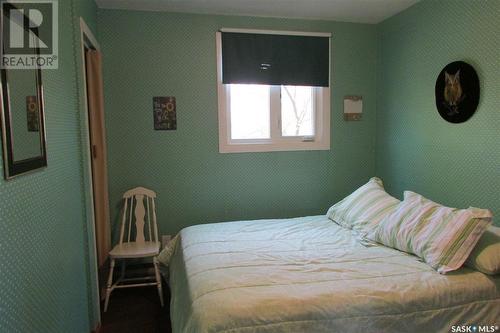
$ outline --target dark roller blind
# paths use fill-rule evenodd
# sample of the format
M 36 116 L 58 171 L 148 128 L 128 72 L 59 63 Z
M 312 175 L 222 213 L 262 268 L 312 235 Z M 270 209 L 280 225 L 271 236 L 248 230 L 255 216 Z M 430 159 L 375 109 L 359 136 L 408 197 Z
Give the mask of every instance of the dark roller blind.
M 261 34 L 249 33 L 222 32 L 222 83 L 227 84 L 234 83 L 280 85 L 293 85 L 329 87 L 329 37 Z

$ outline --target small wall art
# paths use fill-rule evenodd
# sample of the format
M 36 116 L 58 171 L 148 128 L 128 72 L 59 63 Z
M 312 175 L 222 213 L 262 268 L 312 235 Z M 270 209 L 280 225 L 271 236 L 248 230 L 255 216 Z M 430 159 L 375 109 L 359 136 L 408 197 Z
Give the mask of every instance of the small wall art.
M 38 103 L 37 96 L 26 96 L 26 100 L 27 120 L 27 127 L 29 132 L 39 132 L 39 116 Z
M 358 121 L 362 119 L 363 105 L 363 101 L 362 96 L 345 96 L 344 99 L 344 120 L 347 121 Z
M 475 112 L 479 103 L 480 89 L 478 76 L 474 68 L 470 65 L 462 61 L 455 61 L 445 66 L 439 74 L 436 81 L 435 88 L 435 101 L 437 109 L 442 118 L 451 123 L 461 123 L 467 121 Z
M 153 97 L 153 103 L 154 125 L 154 130 L 177 130 L 176 113 L 176 98 L 171 96 L 168 97 Z

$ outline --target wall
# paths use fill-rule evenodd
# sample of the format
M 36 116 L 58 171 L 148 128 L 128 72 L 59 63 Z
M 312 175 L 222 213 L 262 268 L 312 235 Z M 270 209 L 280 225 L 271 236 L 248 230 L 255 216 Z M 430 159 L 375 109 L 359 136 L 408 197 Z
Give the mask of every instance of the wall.
M 85 205 L 82 176 L 80 119 L 76 73 L 76 42 L 77 17 L 83 15 L 95 31 L 95 5 L 92 0 L 75 0 L 71 1 L 59 1 L 59 69 L 42 71 L 42 79 L 44 83 L 48 161 L 48 168 L 7 181 L 0 180 L 0 332 L 90 332 L 89 322 L 94 320 L 89 310 L 88 286 L 90 282 L 87 267 L 88 258 Z
M 382 176 L 390 191 L 401 197 L 403 190 L 411 189 L 443 204 L 462 207 L 475 206 L 492 209 L 496 216 L 500 216 L 500 116 L 498 98 L 500 87 L 500 59 L 499 55 L 500 35 L 498 28 L 498 18 L 500 14 L 500 1 L 424 1 L 385 21 L 379 27 L 381 36 L 378 89 L 377 122 L 377 173 Z M 434 88 L 436 77 L 445 65 L 455 60 L 463 60 L 475 67 L 481 82 L 480 104 L 476 113 L 469 121 L 461 124 L 450 124 L 440 117 L 434 104 Z
M 104 79 L 106 104 L 111 205 L 116 237 L 121 194 L 129 188 L 140 185 L 154 189 L 158 194 L 158 208 L 161 233 L 175 233 L 183 227 L 195 224 L 242 219 L 285 217 L 325 213 L 328 207 L 372 176 L 375 170 L 374 143 L 375 139 L 376 71 L 377 31 L 373 25 L 282 19 L 220 16 L 110 10 L 99 10 L 98 19 L 99 35 L 104 54 Z M 218 153 L 215 32 L 222 27 L 271 29 L 333 32 L 331 151 L 319 151 L 223 154 Z M 174 131 L 153 131 L 152 96 L 176 96 L 178 129 Z M 343 122 L 343 95 L 363 94 L 365 109 L 363 122 Z

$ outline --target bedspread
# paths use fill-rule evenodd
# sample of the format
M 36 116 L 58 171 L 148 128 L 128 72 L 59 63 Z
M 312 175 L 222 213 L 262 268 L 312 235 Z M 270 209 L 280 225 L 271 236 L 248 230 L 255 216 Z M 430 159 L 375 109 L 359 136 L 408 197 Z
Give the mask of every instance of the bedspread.
M 198 225 L 183 229 L 172 244 L 171 250 L 162 253 L 162 261 L 168 264 L 171 293 L 171 316 L 173 332 L 434 332 L 450 332 L 452 325 L 498 325 L 500 316 L 500 276 L 493 277 L 467 268 L 445 275 L 440 274 L 414 256 L 382 246 L 360 242 L 356 234 L 339 226 L 323 215 L 289 219 L 245 221 Z

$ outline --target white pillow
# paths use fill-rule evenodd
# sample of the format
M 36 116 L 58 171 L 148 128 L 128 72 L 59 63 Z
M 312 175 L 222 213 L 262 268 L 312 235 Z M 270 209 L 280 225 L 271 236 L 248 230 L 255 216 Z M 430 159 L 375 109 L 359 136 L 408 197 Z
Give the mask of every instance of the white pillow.
M 382 220 L 370 238 L 377 242 L 396 249 L 417 255 L 440 273 L 444 273 L 455 270 L 461 267 L 480 238 L 492 221 L 492 215 L 489 210 L 473 208 L 465 209 L 458 209 L 446 207 L 436 203 L 414 192 L 406 191 L 404 195 L 404 199 L 398 206 L 395 211 Z
M 384 217 L 392 212 L 400 201 L 388 194 L 385 190 L 381 179 L 374 177 L 367 183 L 339 202 L 330 207 L 326 216 L 338 224 L 344 227 L 366 233 L 373 229 Z

